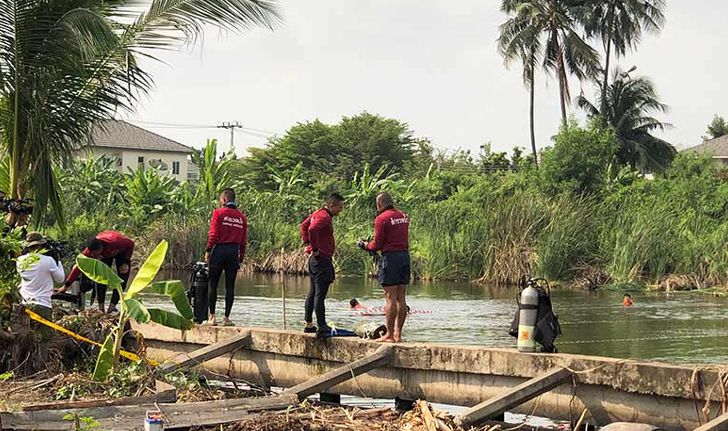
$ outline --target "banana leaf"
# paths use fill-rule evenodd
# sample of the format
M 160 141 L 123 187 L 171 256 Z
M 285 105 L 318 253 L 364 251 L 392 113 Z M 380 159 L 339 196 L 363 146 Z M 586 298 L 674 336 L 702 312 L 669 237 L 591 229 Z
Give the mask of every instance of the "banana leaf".
M 127 314 L 139 323 L 147 323 L 151 319 L 151 315 L 145 306 L 139 301 L 135 299 L 124 299 Z
M 113 351 L 114 345 L 114 337 L 113 332 L 108 335 L 100 349 L 93 374 L 93 379 L 97 381 L 103 381 L 107 380 L 114 365 L 114 355 Z
M 178 280 L 168 280 L 151 284 L 147 289 L 148 292 L 169 296 L 171 298 L 180 314 L 185 318 L 189 320 L 192 320 L 194 316 L 183 283 Z
M 187 330 L 192 328 L 193 322 L 175 313 L 164 310 L 152 308 L 149 308 L 148 311 L 151 316 L 151 320 L 157 323 L 174 329 Z
M 141 267 L 131 284 L 125 296 L 125 299 L 131 299 L 135 297 L 145 289 L 155 278 L 164 261 L 167 252 L 168 244 L 166 240 L 162 240 L 152 252 Z
M 88 277 L 95 282 L 101 284 L 106 285 L 112 288 L 120 289 L 121 287 L 122 279 L 107 265 L 99 260 L 87 257 L 83 255 L 79 255 L 76 260 L 78 268 Z

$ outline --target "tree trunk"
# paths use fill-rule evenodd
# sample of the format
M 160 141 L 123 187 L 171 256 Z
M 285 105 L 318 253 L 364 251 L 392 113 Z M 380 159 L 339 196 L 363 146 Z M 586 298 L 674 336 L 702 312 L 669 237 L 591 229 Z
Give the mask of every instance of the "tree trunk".
M 534 108 L 535 86 L 534 81 L 535 75 L 532 63 L 530 74 L 530 104 L 529 109 L 530 131 L 531 144 L 534 160 L 536 167 L 538 167 L 537 149 L 535 139 L 535 129 Z
M 606 48 L 605 64 L 603 77 L 603 81 L 602 85 L 600 110 L 603 116 L 606 115 L 607 101 L 607 94 L 609 82 L 609 71 L 610 65 L 611 47 L 612 43 L 611 38 L 611 32 L 608 38 Z
M 558 42 L 558 31 L 554 28 L 552 31 L 552 37 L 557 45 L 556 49 L 557 57 L 556 61 L 557 63 L 557 74 L 559 85 L 560 104 L 562 120 L 562 125 L 567 125 L 567 116 L 566 107 L 568 95 L 568 84 L 565 67 L 563 52 L 563 47 Z
M 563 58 L 563 54 L 559 53 L 557 68 L 558 68 L 557 72 L 559 83 L 560 104 L 562 120 L 562 125 L 566 126 L 567 122 L 567 114 L 566 110 L 567 98 L 568 98 L 567 93 L 567 85 L 568 85 Z

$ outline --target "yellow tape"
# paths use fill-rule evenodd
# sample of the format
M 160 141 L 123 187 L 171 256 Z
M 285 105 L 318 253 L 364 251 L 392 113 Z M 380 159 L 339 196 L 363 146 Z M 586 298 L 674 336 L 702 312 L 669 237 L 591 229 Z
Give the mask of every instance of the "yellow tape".
M 82 336 L 71 331 L 53 322 L 47 320 L 26 307 L 25 312 L 32 319 L 53 329 L 71 337 L 77 340 L 91 344 L 101 348 L 102 344 Z M 143 359 L 141 357 L 134 353 L 123 350 L 121 350 L 120 355 L 132 361 L 138 362 Z M 146 359 L 149 364 L 156 366 L 160 364 L 158 362 Z

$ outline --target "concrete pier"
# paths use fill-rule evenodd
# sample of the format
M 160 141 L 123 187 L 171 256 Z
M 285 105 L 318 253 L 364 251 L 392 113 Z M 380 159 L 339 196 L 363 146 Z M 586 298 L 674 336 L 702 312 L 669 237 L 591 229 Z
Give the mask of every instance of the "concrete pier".
M 513 349 L 485 348 L 470 346 L 407 343 L 394 345 L 393 360 L 387 365 L 325 390 L 329 393 L 388 399 L 423 399 L 428 401 L 469 407 L 501 394 L 527 380 L 561 367 L 575 371 L 574 379 L 515 409 L 516 412 L 566 420 L 578 417 L 586 407 L 591 421 L 601 425 L 617 422 L 637 422 L 653 424 L 668 430 L 691 430 L 720 414 L 724 395 L 720 376 L 728 367 L 690 366 L 565 354 L 522 354 Z M 256 328 L 199 326 L 189 331 L 178 331 L 152 324 L 134 326 L 144 335 L 148 355 L 153 359 L 164 361 L 180 360 L 184 354 L 250 330 L 250 342 L 242 349 L 206 362 L 203 367 L 218 373 L 228 374 L 260 385 L 290 388 L 333 369 L 374 353 L 382 344 L 353 338 L 332 338 L 322 341 L 302 332 L 282 331 Z M 708 397 L 707 414 L 702 413 Z

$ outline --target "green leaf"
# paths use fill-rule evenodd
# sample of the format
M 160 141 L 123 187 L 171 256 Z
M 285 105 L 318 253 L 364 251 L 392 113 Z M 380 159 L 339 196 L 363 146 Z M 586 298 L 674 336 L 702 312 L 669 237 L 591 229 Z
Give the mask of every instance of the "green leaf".
M 145 306 L 139 301 L 135 299 L 125 299 L 126 311 L 128 315 L 139 323 L 147 323 L 151 319 L 151 315 Z
M 191 329 L 193 325 L 192 321 L 181 316 L 175 313 L 159 309 L 150 308 L 148 311 L 151 316 L 151 320 L 159 324 L 175 329 L 186 330 Z
M 185 318 L 190 320 L 194 317 L 193 312 L 186 294 L 184 284 L 178 280 L 170 280 L 168 281 L 156 282 L 149 286 L 148 291 L 159 294 L 168 296 L 171 298 L 180 314 Z
M 106 381 L 108 378 L 113 367 L 114 361 L 113 349 L 114 345 L 114 338 L 113 333 L 108 335 L 100 349 L 93 375 L 94 380 L 99 381 Z
M 78 268 L 90 279 L 97 283 L 106 285 L 112 288 L 121 288 L 122 279 L 106 264 L 96 259 L 90 258 L 83 255 L 79 255 L 76 260 Z
M 167 252 L 168 244 L 166 240 L 162 240 L 152 252 L 139 270 L 131 284 L 125 296 L 126 300 L 133 298 L 143 291 L 153 280 L 156 276 L 164 261 Z

